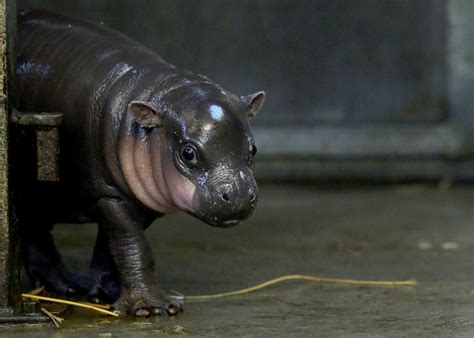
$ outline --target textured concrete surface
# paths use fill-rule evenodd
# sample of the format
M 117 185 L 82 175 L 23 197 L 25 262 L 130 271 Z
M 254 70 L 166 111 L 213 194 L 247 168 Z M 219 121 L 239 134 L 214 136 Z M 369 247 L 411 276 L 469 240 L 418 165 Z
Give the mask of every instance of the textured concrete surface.
M 249 295 L 210 301 L 185 302 L 185 311 L 176 318 L 166 317 L 138 320 L 104 318 L 84 311 L 75 311 L 66 317 L 66 323 L 59 329 L 44 327 L 0 328 L 0 335 L 22 337 L 28 335 L 63 337 L 78 336 L 97 336 L 138 337 L 176 334 L 202 336 L 345 336 L 349 337 L 410 336 L 472 336 L 474 329 L 474 186 L 457 186 L 450 189 L 444 184 L 439 187 L 420 185 L 334 189 L 294 186 L 264 186 L 261 190 L 261 203 L 256 215 L 243 226 L 230 229 L 214 229 L 185 215 L 175 215 L 159 220 L 147 233 L 154 247 L 163 286 L 166 290 L 176 289 L 185 294 L 213 293 L 241 288 L 284 274 L 303 273 L 329 277 L 386 280 L 417 278 L 419 286 L 406 288 L 321 285 L 308 282 L 288 282 Z M 54 230 L 68 266 L 78 271 L 86 272 L 95 233 L 95 225 L 62 225 Z

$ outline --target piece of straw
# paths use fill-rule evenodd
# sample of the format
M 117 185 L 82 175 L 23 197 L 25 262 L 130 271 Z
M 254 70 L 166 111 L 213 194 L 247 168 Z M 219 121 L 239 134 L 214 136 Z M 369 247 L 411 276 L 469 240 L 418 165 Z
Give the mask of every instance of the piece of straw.
M 45 308 L 41 308 L 41 311 L 47 316 L 48 316 L 56 327 L 58 328 L 60 327 L 59 323 L 60 324 L 65 320 L 62 318 L 57 316 L 50 312 L 46 309 Z
M 24 293 L 23 292 L 22 297 L 27 298 L 46 301 L 55 303 L 59 303 L 64 304 L 85 308 L 116 317 L 120 316 L 117 313 L 95 306 L 87 304 L 76 302 L 65 300 L 54 298 L 35 295 Z
M 345 285 L 366 286 L 398 287 L 413 286 L 417 285 L 416 280 L 390 281 L 364 280 L 329 278 L 325 278 L 317 276 L 297 274 L 291 275 L 284 275 L 247 288 L 221 293 L 206 295 L 195 295 L 187 296 L 173 290 L 177 295 L 171 295 L 168 297 L 183 300 L 205 300 L 247 294 L 284 281 L 293 280 L 303 280 L 320 283 Z M 95 304 L 84 302 L 75 302 L 59 299 L 34 295 L 33 292 L 40 292 L 43 290 L 37 289 L 27 294 L 22 294 L 23 297 L 28 298 L 64 304 L 90 309 L 95 311 L 113 316 L 118 317 L 118 313 L 106 310 L 111 307 L 108 305 Z
M 347 285 L 366 286 L 393 286 L 397 287 L 408 286 L 414 286 L 417 284 L 416 280 L 392 281 L 359 280 L 348 279 L 326 278 L 309 275 L 293 274 L 295 275 L 286 275 L 275 278 L 257 285 L 242 289 L 228 292 L 206 295 L 193 295 L 189 296 L 183 295 L 175 296 L 171 295 L 170 297 L 179 299 L 192 300 L 202 300 L 226 297 L 240 295 L 250 293 L 281 282 L 291 280 L 305 280 L 319 283 Z
M 111 306 L 112 305 L 105 304 L 101 304 L 86 302 L 78 302 L 78 303 L 94 307 L 103 309 L 107 309 L 106 310 L 110 308 Z
M 34 295 L 38 295 L 44 291 L 45 287 L 44 286 L 40 286 L 42 287 L 39 287 L 30 291 L 29 294 Z

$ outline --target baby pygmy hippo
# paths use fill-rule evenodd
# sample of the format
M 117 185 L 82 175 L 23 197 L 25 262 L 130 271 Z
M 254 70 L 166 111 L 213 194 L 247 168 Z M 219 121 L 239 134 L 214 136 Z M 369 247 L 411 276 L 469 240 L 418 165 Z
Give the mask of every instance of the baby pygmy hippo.
M 18 19 L 16 83 L 19 110 L 27 112 L 61 112 L 64 118 L 60 128 L 60 182 L 47 189 L 30 187 L 18 207 L 20 212 L 21 250 L 26 270 L 34 287 L 43 285 L 52 292 L 69 295 L 80 295 L 85 291 L 94 302 L 113 302 L 114 309 L 120 313 L 141 316 L 164 313 L 176 314 L 182 306 L 168 297 L 159 289 L 152 252 L 143 232 L 157 217 L 180 210 L 184 211 L 213 226 L 226 227 L 237 225 L 251 215 L 257 205 L 258 193 L 251 165 L 257 152 L 249 122 L 259 111 L 265 99 L 265 93 L 261 91 L 247 96 L 238 96 L 224 89 L 204 76 L 178 69 L 138 43 L 115 31 L 99 25 L 40 10 L 21 12 Z M 98 235 L 91 263 L 91 275 L 86 283 L 65 268 L 51 238 L 50 230 L 55 222 L 96 221 L 99 225 Z

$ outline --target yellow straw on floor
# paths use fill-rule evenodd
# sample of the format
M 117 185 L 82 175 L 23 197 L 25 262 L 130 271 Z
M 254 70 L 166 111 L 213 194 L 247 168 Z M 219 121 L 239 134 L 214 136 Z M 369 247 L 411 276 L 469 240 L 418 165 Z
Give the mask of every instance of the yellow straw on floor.
M 179 296 L 172 295 L 169 297 L 187 300 L 203 300 L 227 297 L 232 296 L 247 294 L 284 281 L 293 280 L 302 280 L 328 284 L 352 285 L 359 286 L 392 286 L 396 287 L 413 286 L 417 285 L 416 280 L 392 281 L 360 280 L 348 279 L 326 278 L 310 275 L 294 274 L 292 275 L 284 275 L 250 287 L 238 290 L 215 294 L 205 295 L 194 295 L 188 296 L 179 294 Z M 116 313 L 105 309 L 111 306 L 80 302 L 76 302 L 49 297 L 39 296 L 32 292 L 41 292 L 43 289 L 38 289 L 28 293 L 23 293 L 21 297 L 39 300 L 70 305 L 85 308 L 116 317 L 120 316 Z
M 22 293 L 22 297 L 27 298 L 46 301 L 55 303 L 59 303 L 79 307 L 85 308 L 116 317 L 118 317 L 118 314 L 114 312 L 97 307 L 92 305 L 76 302 L 65 300 L 55 298 L 40 296 L 26 293 Z
M 206 295 L 196 295 L 188 296 L 184 295 L 176 296 L 172 296 L 172 297 L 190 300 L 201 300 L 219 298 L 240 295 L 250 293 L 281 282 L 291 280 L 305 280 L 319 283 L 347 285 L 366 286 L 393 286 L 397 287 L 408 286 L 414 286 L 417 284 L 416 280 L 392 281 L 359 280 L 348 279 L 326 278 L 309 275 L 295 274 L 293 275 L 286 275 L 278 277 L 254 286 L 238 290 L 222 293 Z

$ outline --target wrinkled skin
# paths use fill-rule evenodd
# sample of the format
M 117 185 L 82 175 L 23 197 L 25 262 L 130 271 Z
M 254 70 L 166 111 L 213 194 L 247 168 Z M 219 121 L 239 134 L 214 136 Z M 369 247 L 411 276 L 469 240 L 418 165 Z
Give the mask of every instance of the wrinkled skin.
M 13 160 L 20 193 L 16 198 L 16 210 L 20 223 L 22 254 L 26 269 L 34 287 L 44 285 L 51 291 L 72 296 L 79 296 L 85 292 L 94 302 L 113 302 L 116 311 L 138 316 L 146 316 L 163 313 L 176 314 L 182 306 L 167 297 L 159 288 L 151 249 L 145 239 L 143 232 L 156 217 L 180 210 L 187 212 L 213 226 L 226 227 L 236 225 L 251 215 L 257 205 L 257 188 L 253 175 L 252 164 L 256 149 L 249 123 L 262 106 L 265 96 L 263 92 L 240 97 L 225 90 L 205 77 L 175 68 L 144 47 L 122 35 L 104 27 L 42 11 L 21 12 L 18 22 L 18 52 L 16 85 L 19 109 L 23 111 L 59 111 L 65 115 L 60 131 L 61 161 L 61 182 L 42 186 L 36 182 L 29 168 L 34 167 L 27 152 Z M 55 222 L 98 221 L 99 231 L 91 263 L 91 276 L 87 281 L 74 275 L 64 267 L 51 239 L 50 230 Z M 31 132 L 12 128 L 17 149 L 29 149 Z

